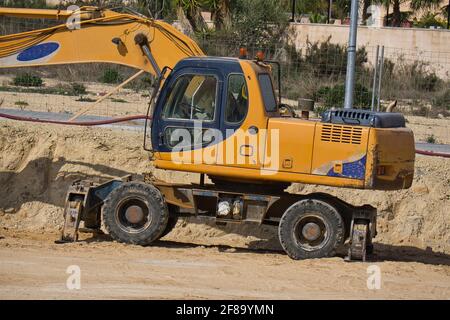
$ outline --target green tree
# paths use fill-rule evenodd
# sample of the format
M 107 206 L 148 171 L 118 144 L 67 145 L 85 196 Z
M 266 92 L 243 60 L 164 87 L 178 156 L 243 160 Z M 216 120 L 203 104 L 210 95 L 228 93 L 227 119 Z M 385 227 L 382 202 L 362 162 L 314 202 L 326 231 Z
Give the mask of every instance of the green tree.
M 439 6 L 442 1 L 440 0 L 411 0 L 411 6 L 410 4 L 411 9 L 415 10 L 422 9 L 432 9 L 439 8 Z
M 414 26 L 417 27 L 424 28 L 437 27 L 446 28 L 446 23 L 438 17 L 439 13 L 432 13 L 428 11 L 424 14 L 423 14 L 419 20 L 415 22 Z
M 326 13 L 328 9 L 328 5 L 329 1 L 327 0 L 318 0 L 314 1 L 306 0 L 297 0 L 296 3 L 296 12 L 300 14 L 324 14 Z
M 231 12 L 232 0 L 206 0 L 206 4 L 208 8 L 212 14 L 212 20 L 214 21 L 215 29 L 218 30 L 229 29 L 231 26 Z
M 183 11 L 194 31 L 199 32 L 206 32 L 207 28 L 206 24 L 201 14 L 202 9 L 206 4 L 206 0 L 176 0 L 177 7 Z
M 48 7 L 45 0 L 0 0 L 0 6 L 5 7 L 30 8 L 48 8 Z
M 255 45 L 260 48 L 269 48 L 276 42 L 281 43 L 286 34 L 286 30 L 288 26 L 289 18 L 282 4 L 276 0 L 243 0 L 236 2 L 233 12 L 234 29 L 233 38 L 241 45 Z
M 381 4 L 389 10 L 392 6 L 392 20 L 390 24 L 395 27 L 399 27 L 401 25 L 403 18 L 402 20 L 401 4 L 408 2 L 409 0 L 375 0 L 372 2 L 376 3 Z M 416 10 L 420 9 L 431 8 L 438 6 L 441 1 L 439 0 L 411 0 L 410 2 L 410 6 L 412 10 Z

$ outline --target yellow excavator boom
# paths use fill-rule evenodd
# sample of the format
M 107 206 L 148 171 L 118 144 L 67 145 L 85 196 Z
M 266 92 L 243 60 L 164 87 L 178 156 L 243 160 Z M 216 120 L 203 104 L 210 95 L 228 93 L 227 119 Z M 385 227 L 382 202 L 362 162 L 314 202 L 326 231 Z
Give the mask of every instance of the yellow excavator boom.
M 29 19 L 46 19 L 65 20 L 74 14 L 78 12 L 80 13 L 80 18 L 83 20 L 91 19 L 97 15 L 97 17 L 101 16 L 101 10 L 95 7 L 86 7 L 88 6 L 80 8 L 80 10 L 74 10 L 66 9 L 62 10 L 48 9 L 37 9 L 15 8 L 6 8 L 4 7 L 0 8 L 0 15 L 3 16 L 22 18 Z
M 45 10 L 0 8 L 0 16 L 5 16 L 23 18 L 45 18 L 59 20 L 65 20 L 69 22 L 52 27 L 15 34 L 0 36 L 0 68 L 20 67 L 99 62 L 119 64 L 143 70 L 155 75 L 155 71 L 147 57 L 142 51 L 141 46 L 135 43 L 135 36 L 139 34 L 144 35 L 148 41 L 151 52 L 159 68 L 169 67 L 173 68 L 177 62 L 187 57 L 198 56 L 204 56 L 203 52 L 194 41 L 169 24 L 142 16 L 128 13 L 121 13 L 106 9 L 101 9 L 94 7 L 83 7 L 75 11 Z

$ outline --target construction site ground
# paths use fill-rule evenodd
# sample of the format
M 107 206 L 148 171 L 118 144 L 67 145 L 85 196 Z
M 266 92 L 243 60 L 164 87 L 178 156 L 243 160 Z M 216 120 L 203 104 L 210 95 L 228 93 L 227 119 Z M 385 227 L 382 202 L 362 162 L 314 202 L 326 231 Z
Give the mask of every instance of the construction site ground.
M 178 241 L 162 240 L 151 247 L 132 246 L 111 242 L 107 237 L 103 239 L 89 239 L 73 244 L 58 245 L 53 243 L 58 234 L 2 232 L 4 238 L 0 240 L 0 299 L 119 299 L 299 299 L 450 299 L 450 260 L 444 255 L 440 256 L 415 249 L 404 249 L 386 245 L 377 245 L 375 262 L 365 263 L 345 263 L 341 257 L 314 260 L 293 261 L 282 252 L 214 245 L 204 245 Z M 78 265 L 81 271 L 81 290 L 68 290 L 66 286 L 68 275 L 65 270 L 71 265 Z M 369 290 L 367 286 L 367 267 L 374 264 L 380 267 L 382 276 L 381 289 Z
M 65 194 L 69 185 L 77 179 L 120 177 L 130 173 L 153 173 L 157 178 L 175 182 L 198 181 L 198 175 L 156 170 L 142 146 L 142 133 L 128 130 L 106 128 L 80 128 L 31 124 L 2 120 L 0 126 L 0 299 L 48 299 L 153 298 L 308 299 L 347 299 L 416 298 L 421 299 L 450 298 L 450 159 L 417 155 L 415 180 L 412 189 L 392 192 L 342 189 L 321 186 L 296 184 L 289 188 L 291 192 L 306 193 L 318 191 L 330 193 L 356 205 L 367 203 L 379 209 L 378 235 L 375 244 L 375 255 L 371 261 L 364 263 L 346 263 L 343 259 L 345 249 L 337 257 L 317 260 L 293 261 L 284 254 L 278 241 L 276 227 L 245 225 L 219 227 L 210 222 L 192 218 L 180 220 L 174 231 L 150 247 L 140 247 L 113 242 L 107 235 L 98 237 L 83 233 L 78 243 L 60 245 L 53 242 L 59 238 Z M 408 117 L 408 125 L 414 130 L 417 141 L 425 141 L 432 133 L 440 144 L 450 144 L 450 120 Z M 69 290 L 66 285 L 68 277 L 67 268 L 73 265 L 79 266 L 81 271 L 81 290 Z M 373 290 L 366 285 L 372 265 L 378 266 L 381 273 L 381 288 Z

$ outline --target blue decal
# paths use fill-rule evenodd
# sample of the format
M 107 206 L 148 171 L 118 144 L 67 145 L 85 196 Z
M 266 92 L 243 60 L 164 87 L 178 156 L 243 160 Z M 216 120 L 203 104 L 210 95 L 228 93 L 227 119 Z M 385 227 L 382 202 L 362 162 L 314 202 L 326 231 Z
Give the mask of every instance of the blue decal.
M 366 155 L 360 159 L 353 162 L 343 163 L 343 165 L 342 174 L 334 172 L 334 168 L 332 168 L 328 171 L 327 176 L 338 177 L 342 177 L 358 179 L 364 179 L 365 175 L 366 163 L 367 158 Z
M 47 43 L 39 44 L 31 47 L 23 51 L 17 56 L 17 60 L 20 61 L 24 62 L 36 60 L 43 58 L 53 53 L 58 49 L 60 45 L 58 43 L 54 42 L 49 42 Z

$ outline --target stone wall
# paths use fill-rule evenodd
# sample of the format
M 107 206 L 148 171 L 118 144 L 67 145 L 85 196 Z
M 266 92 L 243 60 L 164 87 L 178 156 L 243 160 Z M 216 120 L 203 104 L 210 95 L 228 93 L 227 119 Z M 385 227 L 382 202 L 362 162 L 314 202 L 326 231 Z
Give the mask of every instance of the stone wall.
M 361 26 L 358 29 L 358 46 L 366 46 L 369 53 L 369 62 L 375 61 L 375 46 L 380 45 L 385 45 L 385 57 L 394 60 L 401 58 L 412 62 L 416 60 L 421 60 L 429 63 L 431 67 L 442 77 L 450 79 L 450 30 L 437 30 L 413 28 L 389 28 L 385 27 L 377 28 Z M 331 42 L 346 45 L 348 41 L 349 27 L 345 25 L 334 25 L 293 23 L 290 27 L 293 28 L 293 41 L 297 49 L 301 49 L 305 47 L 308 38 L 312 42 L 323 41 L 331 36 Z

